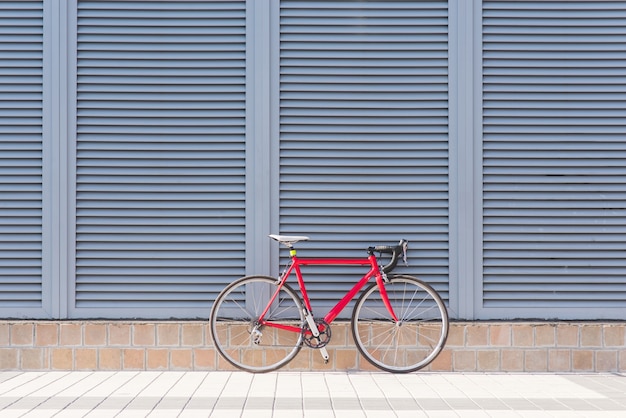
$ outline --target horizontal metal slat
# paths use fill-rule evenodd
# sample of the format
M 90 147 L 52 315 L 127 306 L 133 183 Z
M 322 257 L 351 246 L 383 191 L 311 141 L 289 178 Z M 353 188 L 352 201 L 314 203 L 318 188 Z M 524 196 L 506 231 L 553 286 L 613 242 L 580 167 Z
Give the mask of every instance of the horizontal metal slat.
M 622 2 L 581 2 L 484 1 L 483 6 L 483 66 L 485 75 L 483 85 L 483 121 L 485 145 L 483 151 L 483 253 L 484 307 L 550 307 L 554 309 L 588 306 L 611 306 L 621 296 L 608 295 L 621 287 L 616 283 L 605 285 L 600 278 L 609 271 L 616 274 L 626 268 L 620 257 L 626 246 L 626 231 L 619 213 L 626 203 L 625 189 L 621 186 L 626 177 L 623 167 L 623 141 L 619 139 L 626 127 L 620 112 L 624 105 L 622 90 L 626 88 L 622 47 L 626 15 Z M 598 279 L 584 281 L 596 272 Z
M 280 232 L 311 235 L 312 240 L 301 246 L 308 256 L 334 256 L 340 249 L 342 256 L 364 256 L 363 247 L 374 244 L 371 240 L 397 243 L 400 238 L 416 239 L 422 248 L 438 248 L 418 255 L 409 251 L 409 256 L 419 270 L 446 295 L 448 267 L 448 69 L 447 2 L 294 2 L 282 1 L 281 5 L 280 48 Z M 325 269 L 307 268 L 308 288 L 315 305 L 331 304 L 359 274 L 346 272 L 335 266 Z
M 0 308 L 23 310 L 40 308 L 44 297 L 42 287 L 42 182 L 43 113 L 42 104 L 43 80 L 43 1 L 4 1 L 0 6 L 0 92 L 0 276 L 2 280 L 0 287 Z
M 75 307 L 82 309 L 96 309 L 119 306 L 123 309 L 173 309 L 183 307 L 206 307 L 225 283 L 243 274 L 244 263 L 245 197 L 245 123 L 246 14 L 244 1 L 79 2 L 78 25 L 77 265 Z

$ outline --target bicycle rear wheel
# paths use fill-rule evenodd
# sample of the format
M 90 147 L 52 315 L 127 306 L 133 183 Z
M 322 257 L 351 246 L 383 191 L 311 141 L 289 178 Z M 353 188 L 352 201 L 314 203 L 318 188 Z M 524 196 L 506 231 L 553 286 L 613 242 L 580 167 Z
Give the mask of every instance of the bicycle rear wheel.
M 228 362 L 240 369 L 255 373 L 272 371 L 281 367 L 294 358 L 302 347 L 303 336 L 301 332 L 295 332 L 258 324 L 258 319 L 265 309 L 270 299 L 277 289 L 277 282 L 275 278 L 263 276 L 251 276 L 239 279 L 228 286 L 218 295 L 211 312 L 210 325 L 211 332 L 216 349 Z M 288 285 L 283 285 L 264 319 L 278 325 L 287 325 L 301 328 L 305 320 L 301 300 Z
M 439 295 L 432 287 L 418 279 L 410 276 L 394 276 L 385 285 L 391 306 L 399 321 L 394 320 L 383 302 L 378 285 L 374 284 L 363 293 L 355 305 L 352 318 L 352 332 L 358 350 L 371 364 L 383 370 L 395 373 L 405 373 L 419 370 L 433 361 L 445 345 L 448 331 L 448 318 L 445 306 Z

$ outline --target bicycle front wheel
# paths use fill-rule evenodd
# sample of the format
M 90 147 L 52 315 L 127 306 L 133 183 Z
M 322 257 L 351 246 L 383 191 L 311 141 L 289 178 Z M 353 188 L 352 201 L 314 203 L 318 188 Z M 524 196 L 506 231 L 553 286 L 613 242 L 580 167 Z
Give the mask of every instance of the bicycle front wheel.
M 260 325 L 258 320 L 278 288 L 276 278 L 261 276 L 251 276 L 239 279 L 228 286 L 218 296 L 211 311 L 210 328 L 216 349 L 228 362 L 240 369 L 255 373 L 272 371 L 281 367 L 294 358 L 302 347 L 303 333 L 279 328 L 283 326 L 301 328 L 305 320 L 301 300 L 288 285 L 283 285 L 264 318 L 276 326 Z
M 358 350 L 371 364 L 383 370 L 395 373 L 405 373 L 419 370 L 433 361 L 443 348 L 448 334 L 448 317 L 446 307 L 438 294 L 432 287 L 418 279 L 410 276 L 394 276 L 384 285 L 392 309 L 399 320 L 394 320 L 383 300 L 377 284 L 373 284 L 361 296 L 354 307 L 352 319 L 352 332 Z

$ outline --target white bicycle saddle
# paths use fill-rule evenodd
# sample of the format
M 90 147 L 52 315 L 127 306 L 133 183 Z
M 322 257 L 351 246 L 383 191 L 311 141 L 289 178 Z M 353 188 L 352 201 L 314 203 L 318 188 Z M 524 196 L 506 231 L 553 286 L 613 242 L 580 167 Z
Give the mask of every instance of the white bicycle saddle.
M 305 236 L 298 236 L 280 235 L 270 234 L 269 237 L 273 239 L 290 248 L 292 248 L 294 244 L 300 241 L 305 241 L 309 240 L 309 237 Z

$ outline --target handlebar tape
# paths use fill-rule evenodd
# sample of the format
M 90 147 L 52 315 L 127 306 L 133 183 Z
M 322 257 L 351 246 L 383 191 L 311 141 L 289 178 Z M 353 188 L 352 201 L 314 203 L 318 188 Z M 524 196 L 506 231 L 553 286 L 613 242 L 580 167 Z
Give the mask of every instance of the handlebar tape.
M 388 273 L 392 271 L 396 266 L 400 257 L 404 251 L 404 247 L 409 243 L 405 240 L 401 240 L 399 244 L 395 246 L 387 246 L 381 245 L 373 247 L 369 247 L 368 250 L 370 252 L 376 252 L 383 253 L 392 254 L 392 258 L 388 264 L 382 267 L 383 273 Z

